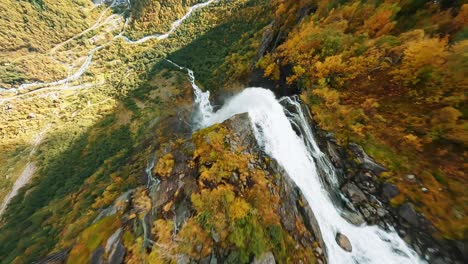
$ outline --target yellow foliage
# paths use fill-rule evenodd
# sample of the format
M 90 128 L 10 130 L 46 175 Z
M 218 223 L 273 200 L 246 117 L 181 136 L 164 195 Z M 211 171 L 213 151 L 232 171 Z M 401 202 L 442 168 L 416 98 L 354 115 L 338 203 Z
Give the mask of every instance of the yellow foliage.
M 148 196 L 147 194 L 147 190 L 144 188 L 138 188 L 135 192 L 133 196 L 133 200 L 134 206 L 140 218 L 143 218 L 151 209 L 151 200 Z
M 211 247 L 213 243 L 209 233 L 200 226 L 194 218 L 190 218 L 182 227 L 180 231 L 177 235 L 177 242 L 178 251 L 185 253 L 194 258 L 199 259 L 205 257 L 211 253 Z M 201 245 L 202 247 L 201 253 L 197 251 L 196 247 Z
M 363 30 L 367 32 L 368 33 L 370 37 L 378 37 L 382 35 L 384 35 L 388 33 L 394 28 L 395 24 L 395 23 L 391 21 L 393 14 L 392 10 L 388 9 L 383 9 L 374 14 L 373 16 L 366 20 L 363 26 Z
M 267 77 L 271 78 L 273 80 L 279 80 L 280 76 L 280 69 L 278 64 L 276 63 L 275 58 L 268 54 L 261 58 L 257 63 L 257 67 L 258 67 L 264 70 L 264 76 Z
M 157 165 L 154 167 L 153 171 L 154 175 L 158 175 L 162 177 L 169 177 L 171 174 L 175 163 L 173 155 L 169 153 L 160 158 L 158 161 Z
M 247 215 L 251 209 L 250 205 L 244 200 L 239 198 L 236 198 L 229 206 L 229 217 L 230 219 L 235 221 L 243 218 L 247 216 Z
M 340 94 L 338 91 L 334 90 L 331 89 L 327 87 L 322 87 L 324 88 L 315 89 L 311 92 L 315 95 L 323 99 L 326 106 L 331 107 L 335 107 L 339 104 L 340 98 Z
M 423 149 L 423 145 L 420 139 L 416 136 L 412 134 L 408 134 L 404 136 L 404 139 L 406 143 L 412 146 L 419 151 L 422 151 Z
M 337 75 L 342 75 L 345 70 L 346 66 L 342 61 L 342 59 L 340 55 L 336 55 L 338 56 L 330 56 L 326 58 L 324 62 L 317 61 L 315 64 L 315 76 L 319 79 L 323 79 L 334 78 L 334 80 L 338 80 L 341 78 Z
M 113 215 L 102 219 L 89 227 L 82 232 L 77 239 L 76 244 L 70 252 L 67 263 L 71 264 L 76 263 L 83 263 L 87 262 L 90 258 L 92 253 L 98 246 L 102 244 L 119 228 L 121 224 L 120 220 L 117 215 Z
M 446 63 L 448 55 L 447 48 L 447 39 L 433 38 L 426 38 L 424 39 L 410 42 L 404 52 L 404 55 L 402 63 L 400 67 L 392 72 L 394 80 L 401 81 L 408 85 L 414 85 L 422 81 L 422 75 L 427 70 L 442 70 L 443 65 Z

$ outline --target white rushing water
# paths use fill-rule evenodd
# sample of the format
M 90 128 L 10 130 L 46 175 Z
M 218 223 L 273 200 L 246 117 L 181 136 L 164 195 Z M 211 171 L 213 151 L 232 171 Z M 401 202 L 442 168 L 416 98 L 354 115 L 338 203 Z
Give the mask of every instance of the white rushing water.
M 195 99 L 201 118 L 195 120 L 198 127 L 206 127 L 223 121 L 237 114 L 248 112 L 257 141 L 267 154 L 276 160 L 301 190 L 315 215 L 326 248 L 326 252 L 329 263 L 373 263 L 377 264 L 392 263 L 423 263 L 419 256 L 401 239 L 395 231 L 386 231 L 376 226 L 356 226 L 350 223 L 341 216 L 341 210 L 335 206 L 318 172 L 317 166 L 326 173 L 327 180 L 333 188 L 338 186 L 338 181 L 332 165 L 320 150 L 315 140 L 311 129 L 298 102 L 287 97 L 280 100 L 292 106 L 297 110 L 293 113 L 283 107 L 271 91 L 261 88 L 248 88 L 232 98 L 220 109 L 214 113 L 211 106 L 207 107 L 209 96 L 208 92 L 204 93 L 195 84 L 192 71 L 187 68 L 194 91 Z M 336 233 L 342 233 L 348 237 L 352 245 L 352 252 L 346 252 L 335 241 Z M 297 135 L 293 128 L 291 122 L 301 131 L 301 136 Z

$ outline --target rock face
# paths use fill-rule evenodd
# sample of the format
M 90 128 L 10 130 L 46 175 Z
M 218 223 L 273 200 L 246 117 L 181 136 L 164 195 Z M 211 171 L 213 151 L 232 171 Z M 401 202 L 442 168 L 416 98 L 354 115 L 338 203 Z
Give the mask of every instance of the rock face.
M 443 240 L 433 235 L 435 229 L 427 219 L 416 211 L 411 203 L 405 203 L 397 208 L 393 208 L 388 201 L 399 194 L 398 187 L 390 183 L 380 181 L 378 176 L 387 169 L 378 163 L 364 151 L 362 147 L 356 144 L 352 143 L 345 147 L 338 145 L 332 135 L 315 127 L 315 132 L 319 146 L 336 168 L 340 177 L 341 188 L 342 192 L 350 201 L 346 206 L 349 212 L 343 213 L 343 217 L 353 224 L 361 224 L 363 220 L 369 224 L 378 225 L 385 228 L 391 224 L 398 232 L 415 250 L 419 255 L 423 256 L 431 263 L 467 263 L 465 247 L 459 247 L 456 245 L 466 245 L 461 241 L 456 241 Z M 403 179 L 408 182 L 413 183 L 418 181 L 416 175 L 408 174 Z M 343 245 L 347 244 L 342 239 Z M 341 237 L 337 236 L 337 242 Z M 313 120 L 308 120 L 313 124 Z
M 385 198 L 390 199 L 398 195 L 399 194 L 399 190 L 397 186 L 389 183 L 384 183 L 382 186 L 382 194 Z
M 119 241 L 112 252 L 110 253 L 109 258 L 109 264 L 118 264 L 123 263 L 126 252 L 126 250 L 122 243 Z
M 156 259 L 162 254 L 176 263 L 241 263 L 250 262 L 260 264 L 282 263 L 289 259 L 295 263 L 326 262 L 324 245 L 312 211 L 307 203 L 300 190 L 276 162 L 263 153 L 257 143 L 247 114 L 240 114 L 220 124 L 203 130 L 175 143 L 159 145 L 154 154 L 154 166 L 150 163 L 143 175 L 147 182 L 142 182 L 141 186 L 122 195 L 110 206 L 100 212 L 92 225 L 96 225 L 110 217 L 118 217 L 121 224 L 103 237 L 101 243 L 91 252 L 95 263 L 120 263 L 125 262 L 140 263 L 139 255 L 144 247 L 148 258 Z M 167 164 L 164 175 L 154 170 L 161 158 L 169 156 L 173 162 Z M 252 251 L 251 243 L 258 242 L 259 251 Z M 247 218 L 252 209 L 256 213 Z M 288 252 L 284 253 L 284 247 L 288 247 Z M 246 246 L 239 247 L 235 244 L 242 244 Z
M 354 143 L 350 143 L 352 144 L 349 144 L 349 148 L 354 155 L 358 158 L 364 169 L 371 171 L 377 174 L 378 175 L 383 172 L 388 170 L 386 168 L 374 161 L 375 160 L 365 153 L 365 152 L 362 147 Z
M 335 238 L 336 241 L 338 245 L 346 251 L 348 252 L 352 252 L 352 246 L 348 238 L 344 235 L 340 233 L 338 233 Z
M 414 226 L 416 226 L 419 224 L 418 215 L 414 209 L 413 205 L 410 203 L 406 203 L 401 206 L 400 207 L 398 211 L 400 217 L 409 223 Z
M 350 198 L 354 205 L 355 204 L 359 204 L 363 203 L 367 201 L 367 197 L 366 196 L 355 184 L 351 183 L 348 183 L 342 187 L 342 191 Z

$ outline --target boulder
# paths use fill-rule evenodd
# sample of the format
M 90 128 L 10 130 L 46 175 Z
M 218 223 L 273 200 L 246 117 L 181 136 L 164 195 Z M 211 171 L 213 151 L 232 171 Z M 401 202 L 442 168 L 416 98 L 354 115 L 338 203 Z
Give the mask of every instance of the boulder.
M 348 237 L 341 233 L 337 233 L 337 234 L 335 239 L 338 245 L 346 251 L 348 252 L 352 252 L 352 246 L 348 238 Z
M 405 220 L 407 222 L 413 226 L 417 226 L 419 224 L 418 215 L 413 206 L 411 203 L 406 203 L 401 206 L 400 207 L 398 211 L 399 216 Z
M 360 204 L 367 201 L 367 198 L 365 194 L 353 183 L 348 183 L 342 187 L 342 190 L 352 202 L 354 204 Z
M 386 182 L 382 184 L 382 194 L 386 199 L 390 199 L 398 195 L 399 194 L 399 190 L 397 186 L 393 184 Z
M 255 264 L 276 264 L 274 256 L 272 253 L 273 252 L 267 252 L 258 257 L 259 258 L 255 257 L 254 260 L 250 263 Z
M 357 212 L 350 212 L 346 211 L 344 212 L 340 215 L 351 223 L 358 226 L 359 226 L 366 222 L 365 221 L 361 214 Z

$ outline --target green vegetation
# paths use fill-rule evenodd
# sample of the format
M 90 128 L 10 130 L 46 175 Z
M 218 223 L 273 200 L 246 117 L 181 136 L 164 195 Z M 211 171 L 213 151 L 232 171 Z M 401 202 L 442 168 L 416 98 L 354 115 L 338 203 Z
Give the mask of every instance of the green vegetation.
M 217 17 L 222 13 L 228 12 L 229 17 L 224 17 L 219 25 L 206 32 L 184 47 L 175 51 L 168 56 L 172 60 L 178 62 L 186 67 L 193 69 L 198 81 L 208 90 L 218 90 L 230 80 L 245 81 L 252 65 L 262 36 L 260 32 L 271 20 L 271 10 L 264 0 L 253 0 L 249 1 L 239 1 L 234 7 L 220 2 L 222 8 L 209 15 Z M 190 34 L 187 32 L 181 31 L 182 34 Z M 234 57 L 230 55 L 234 53 L 238 54 Z M 195 15 L 192 19 L 198 19 Z
M 117 215 L 113 215 L 102 219 L 96 223 L 84 230 L 77 239 L 76 244 L 70 254 L 68 263 L 73 264 L 87 263 L 91 257 L 92 252 L 100 245 L 105 246 L 106 239 L 110 237 L 120 226 L 120 222 Z
M 192 98 L 191 87 L 184 72 L 166 70 L 170 66 L 162 60 L 167 54 L 183 48 L 200 36 L 223 23 L 227 25 L 240 23 L 231 10 L 246 12 L 249 1 L 220 1 L 201 12 L 197 12 L 171 37 L 164 41 L 152 41 L 136 46 L 127 45 L 122 40 L 109 41 L 109 36 L 102 27 L 68 43 L 54 53 L 57 58 L 69 63 L 68 56 L 78 58 L 101 42 L 88 43 L 89 37 L 102 36 L 106 45 L 94 54 L 92 65 L 80 79 L 67 85 L 93 85 L 89 88 L 67 90 L 62 87 L 31 93 L 21 93 L 19 97 L 0 103 L 0 135 L 2 142 L 0 149 L 5 158 L 0 161 L 0 171 L 9 177 L 1 182 L 0 197 L 7 192 L 21 171 L 33 146 L 31 142 L 34 136 L 43 131 L 45 136 L 31 159 L 38 167 L 32 182 L 20 191 L 6 211 L 0 225 L 0 247 L 1 263 L 29 263 L 53 251 L 68 247 L 74 243 L 79 235 L 92 221 L 100 209 L 109 205 L 124 191 L 135 186 L 146 165 L 150 147 L 168 138 L 162 131 L 155 132 L 155 126 L 164 127 L 160 121 L 187 106 L 187 112 Z M 37 39 L 44 44 L 36 54 L 49 58 L 47 52 L 52 46 L 77 33 L 93 24 L 104 7 L 92 10 L 82 9 L 85 18 L 69 17 L 82 22 L 89 21 L 77 30 L 68 30 L 69 35 L 58 35 L 47 42 Z M 35 69 L 41 68 L 50 73 L 49 69 L 34 64 L 37 60 L 25 52 L 24 62 Z M 53 1 L 44 1 L 45 9 L 33 12 L 50 12 Z M 33 79 L 24 75 L 18 82 Z M 2 63 L 7 71 L 15 68 Z M 15 3 L 21 5 L 31 5 L 27 2 Z M 68 21 L 71 27 L 79 24 Z M 247 30 L 247 27 L 236 27 L 240 30 Z M 230 41 L 228 45 L 235 45 L 235 41 Z M 215 61 L 225 61 L 223 57 Z M 46 77 L 41 72 L 37 76 Z M 218 20 L 219 16 L 227 19 Z
M 0 15 L 0 58 L 0 87 L 7 87 L 16 86 L 24 82 L 41 81 L 50 81 L 66 75 L 66 69 L 61 65 L 51 60 L 47 53 L 53 46 L 67 39 L 91 26 L 103 8 L 93 8 L 91 1 L 81 0 L 71 1 L 49 0 L 32 0 L 24 1 L 6 0 L 1 2 Z
M 174 263 L 178 256 L 185 255 L 194 260 L 201 260 L 222 249 L 230 254 L 224 258 L 225 263 L 249 263 L 254 256 L 259 256 L 268 251 L 272 252 L 279 263 L 314 263 L 315 258 L 311 248 L 296 242 L 290 233 L 283 228 L 278 214 L 280 185 L 273 182 L 277 179 L 267 170 L 259 168 L 268 163 L 255 154 L 246 154 L 245 148 L 250 146 L 234 143 L 238 139 L 229 125 L 221 124 L 196 132 L 191 139 L 179 139 L 172 141 L 165 147 L 177 154 L 188 142 L 195 144 L 187 154 L 191 158 L 185 166 L 196 168 L 195 176 L 189 176 L 199 191 L 186 193 L 180 189 L 174 196 L 159 207 L 151 207 L 151 200 L 146 190 L 138 188 L 134 197 L 136 213 L 129 217 L 139 220 L 134 225 L 129 227 L 124 236 L 124 246 L 128 249 L 125 261 L 129 263 Z M 151 231 L 154 242 L 145 250 L 141 250 L 144 246 L 142 231 L 139 223 L 150 210 L 157 211 Z M 176 230 L 173 215 L 174 205 L 184 199 L 190 199 L 192 212 Z M 311 236 L 300 219 L 296 219 L 294 234 L 298 236 Z M 159 169 L 155 169 L 162 182 L 177 182 L 178 174 L 172 173 L 161 175 Z M 158 160 L 157 166 L 173 159 L 174 154 L 168 153 Z M 253 164 L 259 164 L 258 168 L 249 168 Z
M 258 256 L 267 251 L 271 250 L 279 263 L 286 263 L 310 262 L 315 260 L 310 248 L 297 247 L 291 236 L 281 226 L 278 213 L 279 198 L 269 191 L 268 187 L 273 185 L 269 182 L 273 179 L 265 170 L 258 168 L 249 168 L 249 163 L 255 162 L 258 158 L 244 152 L 245 146 L 234 147 L 230 143 L 232 136 L 227 128 L 222 125 L 215 125 L 194 134 L 193 139 L 196 146 L 193 159 L 200 163 L 199 170 L 200 175 L 198 181 L 201 188 L 200 193 L 191 195 L 191 200 L 197 212 L 195 216 L 198 225 L 193 224 L 208 234 L 219 236 L 223 248 L 234 248 L 227 260 L 230 263 L 249 263 L 252 256 Z M 186 224 L 182 229 L 194 228 Z M 232 175 L 238 175 L 234 180 Z
M 163 33 L 170 30 L 172 22 L 180 18 L 187 12 L 188 8 L 196 4 L 205 1 L 201 0 L 169 0 L 165 1 L 149 0 L 136 0 L 132 2 L 132 6 L 130 14 L 132 18 L 129 29 L 128 36 L 133 39 L 137 39 L 147 35 L 152 35 L 158 33 Z
M 468 141 L 467 135 L 466 80 L 468 41 L 465 34 L 468 5 L 462 5 L 462 1 L 444 2 L 402 0 L 396 1 L 278 1 L 274 29 L 283 42 L 259 61 L 256 65 L 263 69 L 266 76 L 274 80 L 284 79 L 290 85 L 300 88 L 302 97 L 311 107 L 315 119 L 323 129 L 335 132 L 339 141 L 343 144 L 353 141 L 363 145 L 367 151 L 390 169 L 383 177 L 397 184 L 402 194 L 394 201 L 394 205 L 410 199 L 426 217 L 432 221 L 444 237 L 454 239 L 465 239 L 468 231 L 467 218 L 468 211 L 466 190 L 466 148 Z M 420 185 L 408 183 L 405 179 L 406 174 L 415 174 L 429 192 L 424 193 Z M 296 23 L 298 14 L 302 14 L 302 22 Z M 315 10 L 311 15 L 303 10 Z M 292 70 L 282 72 L 286 68 Z

